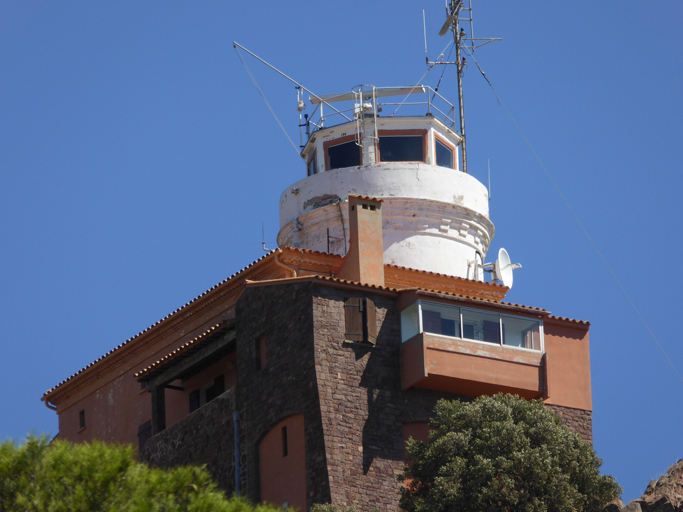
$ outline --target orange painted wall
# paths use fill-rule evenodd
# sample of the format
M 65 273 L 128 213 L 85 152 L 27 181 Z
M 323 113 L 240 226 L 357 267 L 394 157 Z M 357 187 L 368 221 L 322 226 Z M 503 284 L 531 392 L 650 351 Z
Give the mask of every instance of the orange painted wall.
M 59 419 L 59 438 L 75 442 L 90 442 L 95 439 L 110 443 L 127 443 L 138 447 L 138 427 L 151 419 L 151 395 L 140 386 L 133 374 L 148 366 L 177 347 L 199 335 L 210 326 L 217 323 L 214 317 L 209 319 L 196 318 L 195 328 L 189 331 L 173 343 L 166 337 L 149 346 L 136 358 L 113 371 L 104 371 L 96 380 L 60 402 L 57 410 Z M 185 416 L 189 411 L 189 398 L 179 398 L 176 393 L 184 397 L 184 392 L 167 390 L 167 418 L 173 422 L 180 420 L 177 410 L 181 403 L 186 403 Z M 79 413 L 82 409 L 86 413 L 86 429 L 79 430 Z M 226 374 L 226 390 L 229 381 Z
M 541 353 L 517 350 L 513 348 L 449 338 L 423 333 L 406 342 L 402 348 L 403 358 L 402 370 L 403 388 L 411 384 L 408 378 L 412 378 L 415 386 L 472 396 L 486 395 L 498 392 L 507 392 L 514 393 L 529 399 L 541 397 Z M 420 367 L 424 368 L 425 377 L 415 381 L 419 374 Z
M 420 422 L 412 422 L 403 424 L 404 457 L 405 455 L 405 444 L 411 437 L 416 440 L 426 442 L 428 442 L 429 426 L 429 421 L 422 421 Z
M 243 281 L 238 279 L 223 286 L 214 287 L 199 299 L 185 306 L 181 315 L 171 316 L 149 328 L 138 337 L 108 356 L 103 358 L 69 382 L 55 390 L 49 400 L 56 405 L 59 419 L 59 437 L 73 442 L 87 442 L 97 439 L 110 443 L 128 443 L 138 446 L 138 427 L 151 419 L 151 397 L 146 391 L 142 391 L 135 377 L 135 373 L 151 365 L 170 352 L 198 336 L 210 328 L 234 318 L 234 305 L 242 291 Z M 268 260 L 244 274 L 244 278 L 267 279 L 283 277 L 284 270 Z M 79 413 L 85 409 L 86 429 L 79 430 Z M 165 394 L 172 399 L 173 394 L 170 390 Z
M 295 507 L 301 511 L 307 510 L 306 503 L 306 479 L 304 415 L 296 415 L 288 418 L 279 423 L 264 437 L 259 446 L 260 479 L 261 489 L 261 501 L 271 503 L 281 507 L 286 501 L 290 507 Z M 287 427 L 287 442 L 288 450 L 287 455 L 283 456 L 282 427 Z
M 179 380 L 172 384 L 184 388 L 182 392 L 177 390 L 167 389 L 165 393 L 166 403 L 166 422 L 167 428 L 176 423 L 189 414 L 189 396 L 191 392 L 211 384 L 218 375 L 224 375 L 225 381 L 225 391 L 235 386 L 237 381 L 236 360 L 236 354 L 232 353 L 216 362 L 195 376 L 183 382 Z
M 542 397 L 545 391 L 548 397 L 545 403 L 584 410 L 592 410 L 588 325 L 554 318 L 545 318 L 544 323 L 544 339 L 547 369 L 547 391 L 543 387 L 546 371 L 539 353 L 425 334 L 416 335 L 401 346 L 402 388 L 406 389 L 413 386 L 473 396 L 490 395 L 500 392 L 517 394 L 528 399 Z
M 549 397 L 545 403 L 586 410 L 592 410 L 589 340 L 588 325 L 575 324 L 548 319 L 544 321 L 544 328 L 545 350 L 547 355 L 548 373 L 548 391 Z

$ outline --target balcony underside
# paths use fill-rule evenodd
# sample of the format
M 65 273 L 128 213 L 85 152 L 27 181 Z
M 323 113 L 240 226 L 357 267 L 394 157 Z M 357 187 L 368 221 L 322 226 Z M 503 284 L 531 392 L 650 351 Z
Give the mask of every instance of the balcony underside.
M 431 389 L 469 396 L 491 395 L 499 392 L 516 394 L 527 399 L 548 398 L 546 367 L 543 354 L 488 343 L 468 341 L 425 333 L 421 333 L 404 343 L 401 349 L 401 377 L 403 390 L 415 387 Z

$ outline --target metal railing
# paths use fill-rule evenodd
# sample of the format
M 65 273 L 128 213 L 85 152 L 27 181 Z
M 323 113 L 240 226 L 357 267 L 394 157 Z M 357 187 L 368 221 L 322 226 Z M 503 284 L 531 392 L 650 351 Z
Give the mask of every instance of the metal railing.
M 378 118 L 433 116 L 454 130 L 456 126 L 456 107 L 436 91 L 428 86 L 392 87 L 382 88 L 366 85 L 361 85 L 353 88 L 350 92 L 333 95 L 321 96 L 312 96 L 308 99 L 315 107 L 311 114 L 304 114 L 300 127 L 306 134 L 306 141 L 316 131 L 349 122 L 377 121 Z M 398 96 L 404 96 L 403 101 L 380 101 L 384 97 L 394 99 Z M 332 103 L 342 103 L 333 107 Z

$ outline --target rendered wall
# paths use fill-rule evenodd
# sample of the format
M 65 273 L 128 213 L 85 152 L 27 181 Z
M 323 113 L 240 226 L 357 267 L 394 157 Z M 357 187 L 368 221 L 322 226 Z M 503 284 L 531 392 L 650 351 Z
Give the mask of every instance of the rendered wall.
M 307 505 L 306 488 L 305 443 L 304 419 L 302 415 L 297 415 L 286 419 L 276 425 L 262 440 L 259 447 L 259 456 L 261 491 L 261 500 L 266 503 L 270 503 L 283 507 L 293 507 L 299 510 L 305 510 Z

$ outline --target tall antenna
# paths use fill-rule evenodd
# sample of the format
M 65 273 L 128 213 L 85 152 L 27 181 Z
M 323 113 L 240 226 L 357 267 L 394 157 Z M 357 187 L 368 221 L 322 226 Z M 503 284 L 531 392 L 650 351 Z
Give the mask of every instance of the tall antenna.
M 442 53 L 433 63 L 427 58 L 427 66 L 442 65 L 456 65 L 457 71 L 457 77 L 459 112 L 460 119 L 462 166 L 463 173 L 467 173 L 467 161 L 463 93 L 462 80 L 463 72 L 467 65 L 465 58 L 461 56 L 461 50 L 465 50 L 471 55 L 475 49 L 494 41 L 500 41 L 502 38 L 474 38 L 473 31 L 473 22 L 471 0 L 468 0 L 468 6 L 464 6 L 463 0 L 447 0 L 446 10 L 447 18 L 439 32 L 439 36 L 445 36 L 450 29 L 453 36 L 456 52 L 456 58 L 454 62 L 445 61 Z M 462 22 L 469 22 L 470 28 L 470 36 L 469 38 L 459 24 Z M 425 52 L 426 50 L 426 30 L 425 32 Z

